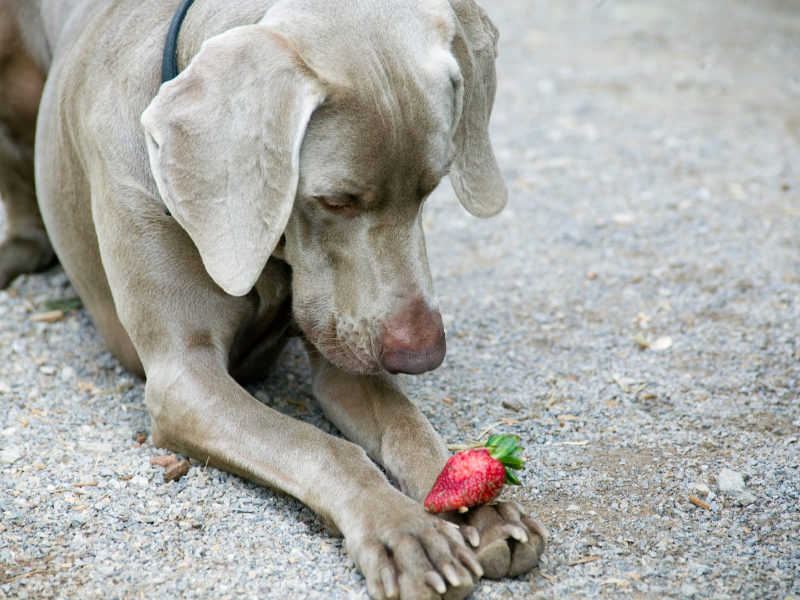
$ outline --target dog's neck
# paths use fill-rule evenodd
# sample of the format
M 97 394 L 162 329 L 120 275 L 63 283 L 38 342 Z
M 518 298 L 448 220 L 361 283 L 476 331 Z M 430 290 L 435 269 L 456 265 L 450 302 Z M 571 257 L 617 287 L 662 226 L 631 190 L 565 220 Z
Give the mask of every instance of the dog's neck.
M 162 84 L 175 78 L 179 74 L 178 65 L 177 48 L 180 29 L 186 15 L 195 0 L 183 0 L 174 15 L 170 25 L 165 43 L 162 64 Z

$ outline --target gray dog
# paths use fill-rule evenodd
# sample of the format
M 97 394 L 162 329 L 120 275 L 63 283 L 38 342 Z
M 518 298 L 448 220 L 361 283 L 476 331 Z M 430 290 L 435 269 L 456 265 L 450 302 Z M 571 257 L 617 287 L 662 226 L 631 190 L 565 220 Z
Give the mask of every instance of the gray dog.
M 426 513 L 421 503 L 450 454 L 441 438 L 407 397 L 401 374 L 419 374 L 439 367 L 445 354 L 445 338 L 426 255 L 421 219 L 422 203 L 448 172 L 461 203 L 471 214 L 487 218 L 504 208 L 507 192 L 487 135 L 495 88 L 496 28 L 472 0 L 197 0 L 189 10 L 177 40 L 178 77 L 161 84 L 162 51 L 178 0 L 0 0 L 0 188 L 8 217 L 7 237 L 0 247 L 0 288 L 19 274 L 44 268 L 57 256 L 114 354 L 130 371 L 144 377 L 154 443 L 292 495 L 313 509 L 333 532 L 341 535 L 373 598 L 463 598 L 479 577 L 518 575 L 532 568 L 545 548 L 546 531 L 514 503 L 501 503 L 445 518 Z M 239 385 L 263 377 L 291 335 L 302 335 L 311 362 L 314 394 L 328 417 L 350 441 L 333 437 L 260 404 Z M 373 462 L 381 463 L 401 490 L 394 488 Z

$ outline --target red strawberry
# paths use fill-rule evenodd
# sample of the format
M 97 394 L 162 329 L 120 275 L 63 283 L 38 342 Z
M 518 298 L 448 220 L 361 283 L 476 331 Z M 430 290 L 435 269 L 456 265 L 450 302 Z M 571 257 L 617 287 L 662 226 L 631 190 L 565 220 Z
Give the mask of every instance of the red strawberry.
M 518 438 L 513 435 L 492 435 L 483 447 L 469 449 L 458 453 L 450 458 L 436 480 L 424 503 L 426 510 L 436 513 L 449 512 L 487 503 L 498 497 L 505 483 L 520 485 L 519 479 L 508 469 L 520 470 L 523 466 L 523 461 L 519 456 L 523 449 L 517 444 Z

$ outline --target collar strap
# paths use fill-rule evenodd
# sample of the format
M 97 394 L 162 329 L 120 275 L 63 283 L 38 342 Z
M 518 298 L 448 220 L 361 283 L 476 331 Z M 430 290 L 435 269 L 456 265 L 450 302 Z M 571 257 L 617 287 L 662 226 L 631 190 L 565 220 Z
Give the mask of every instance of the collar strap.
M 177 46 L 181 25 L 186 15 L 194 0 L 183 0 L 174 15 L 169 28 L 164 48 L 162 63 L 162 84 L 175 78 L 179 73 L 177 61 Z

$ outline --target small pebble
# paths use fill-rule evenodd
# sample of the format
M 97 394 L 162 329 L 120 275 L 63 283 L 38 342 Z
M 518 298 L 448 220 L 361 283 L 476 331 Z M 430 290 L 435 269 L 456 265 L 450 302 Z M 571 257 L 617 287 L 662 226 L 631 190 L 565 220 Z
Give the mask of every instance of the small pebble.
M 113 450 L 111 443 L 91 442 L 78 442 L 78 450 L 91 454 L 95 454 L 102 455 L 111 454 Z
M 745 489 L 745 485 L 743 477 L 741 473 L 728 469 L 722 469 L 717 478 L 717 482 L 720 492 L 724 494 L 737 494 L 741 492 Z
M 22 453 L 19 447 L 15 446 L 10 446 L 0 452 L 0 462 L 8 464 L 12 464 L 19 460 L 22 457 Z
M 757 497 L 753 493 L 749 491 L 743 491 L 737 498 L 737 503 L 744 507 L 748 506 L 756 501 Z
M 175 455 L 163 455 L 163 456 L 150 457 L 149 463 L 156 466 L 167 467 L 179 461 Z
M 178 480 L 188 473 L 190 466 L 189 461 L 183 460 L 178 462 L 170 464 L 166 469 L 163 476 L 165 482 Z

